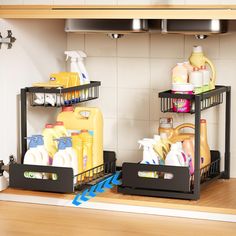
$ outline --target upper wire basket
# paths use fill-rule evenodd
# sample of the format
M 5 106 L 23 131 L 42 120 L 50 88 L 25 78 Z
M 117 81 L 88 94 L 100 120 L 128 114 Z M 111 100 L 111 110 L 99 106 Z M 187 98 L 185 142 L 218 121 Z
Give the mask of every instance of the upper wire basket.
M 95 99 L 99 97 L 99 87 L 102 83 L 98 81 L 91 81 L 90 84 L 82 85 L 73 87 L 65 88 L 49 88 L 35 87 L 31 87 L 27 88 L 29 93 L 31 94 L 30 99 L 30 104 L 33 106 L 59 107 L 63 106 L 67 106 Z

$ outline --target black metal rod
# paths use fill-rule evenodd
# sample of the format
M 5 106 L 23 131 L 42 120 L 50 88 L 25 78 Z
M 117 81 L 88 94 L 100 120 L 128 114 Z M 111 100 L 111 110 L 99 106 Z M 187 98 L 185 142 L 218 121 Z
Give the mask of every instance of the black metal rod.
M 27 150 L 27 142 L 25 138 L 26 136 L 27 138 L 27 90 L 28 89 L 25 88 L 21 89 L 21 109 L 20 107 L 21 113 L 21 158 L 21 163 L 23 163 L 24 156 Z
M 200 198 L 200 163 L 201 159 L 200 154 L 200 128 L 201 110 L 201 96 L 195 95 L 195 140 L 194 161 L 194 190 L 193 188 L 194 199 L 196 199 L 196 200 Z
M 230 177 L 230 129 L 231 125 L 230 121 L 231 115 L 231 87 L 229 86 L 227 91 L 226 94 L 226 102 L 225 119 L 225 164 L 224 162 L 225 168 L 225 173 L 224 177 L 225 179 L 229 179 Z

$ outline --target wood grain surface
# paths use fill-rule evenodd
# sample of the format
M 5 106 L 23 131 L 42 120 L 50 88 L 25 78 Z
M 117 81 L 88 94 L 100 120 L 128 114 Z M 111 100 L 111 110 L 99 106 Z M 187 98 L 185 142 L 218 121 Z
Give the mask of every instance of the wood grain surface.
M 164 236 L 179 235 L 184 236 L 195 235 L 199 236 L 203 235 L 212 236 L 210 235 L 219 236 L 231 236 L 235 235 L 236 229 L 236 223 L 230 223 L 218 222 L 203 220 L 197 220 L 178 218 L 135 214 L 104 211 L 82 209 L 29 204 L 18 203 L 0 202 L 0 207 L 1 211 L 0 218 L 0 236 L 25 236 L 29 235 L 52 236 L 56 235 L 69 236 L 95 235 L 110 236 L 135 235 L 153 235 Z

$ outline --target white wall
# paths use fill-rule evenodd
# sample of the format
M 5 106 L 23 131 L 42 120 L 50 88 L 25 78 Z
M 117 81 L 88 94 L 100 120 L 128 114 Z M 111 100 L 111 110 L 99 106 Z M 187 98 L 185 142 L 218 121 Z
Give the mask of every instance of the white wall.
M 9 29 L 13 31 L 13 36 L 17 39 L 11 50 L 6 49 L 6 45 L 3 45 L 0 51 L 0 88 L 1 110 L 0 121 L 1 125 L 0 140 L 1 159 L 8 160 L 9 153 L 16 155 L 19 147 L 19 105 L 18 107 L 20 88 L 27 86 L 31 86 L 32 82 L 49 80 L 48 79 L 49 74 L 53 72 L 63 70 L 65 69 L 65 65 L 63 52 L 66 47 L 66 35 L 64 32 L 64 20 L 0 20 L 0 31 L 3 37 L 7 36 L 5 31 Z M 43 124 L 53 118 L 53 112 L 48 109 L 43 111 L 31 108 L 29 113 L 30 117 L 28 124 L 30 133 L 41 131 Z

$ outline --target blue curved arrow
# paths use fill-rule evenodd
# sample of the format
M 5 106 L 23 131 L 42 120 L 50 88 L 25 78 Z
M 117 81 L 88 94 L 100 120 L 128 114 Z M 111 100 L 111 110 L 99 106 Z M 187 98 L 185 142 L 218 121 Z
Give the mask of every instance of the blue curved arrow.
M 101 182 L 97 184 L 96 192 L 102 193 L 106 190 L 102 189 L 103 186 L 102 186 L 104 183 L 104 181 Z
M 118 179 L 119 176 L 121 172 L 119 171 L 117 171 L 115 175 L 114 175 L 112 180 L 112 184 L 116 185 L 120 185 L 121 183 Z
M 89 191 L 89 194 L 88 195 L 92 197 L 95 197 L 96 196 L 95 191 L 95 190 L 97 186 L 98 185 L 95 185 L 91 187 Z
M 73 199 L 72 204 L 76 205 L 74 206 L 78 206 L 82 203 L 78 201 L 78 200 L 80 196 L 80 194 L 77 194 L 79 195 L 75 195 L 77 196 Z
M 87 201 L 91 198 L 86 197 L 87 192 L 88 194 L 88 189 L 86 189 L 86 190 L 82 192 L 80 199 L 80 200 L 85 201 Z
M 112 176 L 106 179 L 103 187 L 105 188 L 109 188 L 110 189 L 114 186 L 110 184 L 110 183 L 113 178 L 113 176 Z

